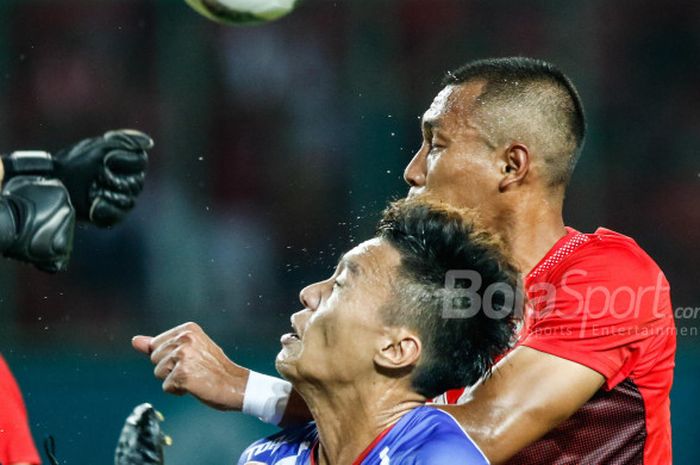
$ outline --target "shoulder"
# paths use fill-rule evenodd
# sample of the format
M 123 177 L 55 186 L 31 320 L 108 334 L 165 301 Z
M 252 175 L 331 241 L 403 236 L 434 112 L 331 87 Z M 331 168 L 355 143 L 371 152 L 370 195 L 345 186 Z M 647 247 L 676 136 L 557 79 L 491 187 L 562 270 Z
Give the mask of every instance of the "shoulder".
M 455 458 L 459 456 L 461 465 L 487 465 L 488 461 L 473 441 L 452 416 L 445 412 L 435 408 L 423 407 L 420 413 L 419 433 L 412 437 L 410 454 L 413 458 L 413 465 L 451 465 L 455 463 Z
M 650 256 L 643 250 L 633 238 L 611 230 L 603 228 L 598 228 L 594 233 L 586 235 L 590 240 L 571 255 L 568 260 L 575 262 L 587 262 L 591 264 L 602 263 L 619 267 L 624 267 L 633 265 L 638 266 L 640 265 L 651 268 L 658 269 L 658 266 Z
M 296 460 L 288 461 L 308 453 L 317 437 L 317 430 L 315 424 L 312 422 L 303 426 L 284 429 L 278 433 L 259 440 L 247 447 L 239 459 L 238 464 L 243 465 L 250 462 L 259 462 L 266 463 L 271 465 L 285 463 L 295 463 Z
M 589 239 L 563 260 L 556 271 L 556 275 L 562 276 L 567 275 L 573 277 L 577 275 L 585 276 L 587 282 L 598 279 L 602 281 L 647 284 L 655 284 L 659 278 L 666 281 L 659 267 L 649 255 L 632 238 L 605 228 L 600 228 L 593 233 L 585 236 Z

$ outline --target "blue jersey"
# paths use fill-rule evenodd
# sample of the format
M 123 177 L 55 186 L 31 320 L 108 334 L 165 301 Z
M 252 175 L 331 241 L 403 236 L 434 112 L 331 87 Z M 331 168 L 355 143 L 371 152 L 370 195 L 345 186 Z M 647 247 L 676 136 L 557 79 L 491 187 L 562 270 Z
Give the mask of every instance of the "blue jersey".
M 352 465 L 488 465 L 487 459 L 452 416 L 435 408 L 429 407 L 419 407 L 406 414 L 387 432 L 376 440 Z M 317 428 L 313 422 L 304 426 L 286 429 L 279 433 L 256 442 L 246 449 L 239 460 L 238 465 L 258 464 L 271 465 L 314 465 L 312 458 L 313 449 L 318 440 Z

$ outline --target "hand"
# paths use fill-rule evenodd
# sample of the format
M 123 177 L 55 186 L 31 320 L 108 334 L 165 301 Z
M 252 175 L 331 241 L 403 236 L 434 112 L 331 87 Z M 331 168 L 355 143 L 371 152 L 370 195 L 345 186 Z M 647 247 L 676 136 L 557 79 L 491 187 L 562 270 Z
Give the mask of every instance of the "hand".
M 212 341 L 196 323 L 185 323 L 155 337 L 145 336 L 137 336 L 132 339 L 132 346 L 137 350 L 150 356 L 152 362 L 155 366 L 154 373 L 157 378 L 163 380 L 163 391 L 178 395 L 190 394 L 209 406 L 219 410 L 241 410 L 246 386 L 248 380 L 249 370 L 235 364 L 225 355 L 221 348 Z
M 55 272 L 66 269 L 72 249 L 75 220 L 75 212 L 70 202 L 68 193 L 60 181 L 31 176 L 18 176 L 7 182 L 0 198 L 0 250 L 5 256 L 32 263 L 42 271 Z
M 69 192 L 79 219 L 91 222 L 100 227 L 108 227 L 120 222 L 133 207 L 136 199 L 143 188 L 148 157 L 146 151 L 153 147 L 153 140 L 144 133 L 133 130 L 108 131 L 101 137 L 86 139 L 71 147 L 58 152 L 53 157 L 54 173 L 65 185 Z

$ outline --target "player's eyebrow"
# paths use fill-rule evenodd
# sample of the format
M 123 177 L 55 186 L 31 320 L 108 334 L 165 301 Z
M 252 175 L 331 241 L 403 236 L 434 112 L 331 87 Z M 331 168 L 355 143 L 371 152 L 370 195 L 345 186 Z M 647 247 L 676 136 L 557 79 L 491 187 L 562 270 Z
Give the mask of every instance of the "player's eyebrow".
M 353 276 L 357 276 L 362 274 L 362 269 L 360 265 L 355 261 L 345 256 L 343 256 L 339 262 L 338 267 L 344 266 L 348 268 L 350 272 Z

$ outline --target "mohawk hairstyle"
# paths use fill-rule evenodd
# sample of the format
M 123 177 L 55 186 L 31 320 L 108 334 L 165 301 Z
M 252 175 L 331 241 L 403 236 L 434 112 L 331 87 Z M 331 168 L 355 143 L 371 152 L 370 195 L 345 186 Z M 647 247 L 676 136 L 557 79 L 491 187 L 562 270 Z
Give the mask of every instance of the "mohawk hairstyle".
M 515 307 L 522 299 L 514 298 L 509 303 L 503 294 L 496 293 L 490 300 L 492 307 L 501 317 L 495 318 L 485 312 L 481 306 L 473 316 L 462 318 L 449 318 L 443 313 L 445 302 L 452 304 L 463 299 L 465 289 L 446 287 L 446 273 L 451 270 L 472 270 L 481 277 L 481 285 L 476 291 L 480 302 L 484 302 L 484 291 L 492 284 L 506 285 L 515 292 L 519 292 L 519 275 L 515 268 L 506 258 L 499 240 L 477 226 L 473 213 L 455 208 L 443 203 L 416 198 L 394 202 L 384 212 L 377 234 L 400 252 L 401 261 L 394 287 L 395 298 L 382 309 L 382 316 L 386 324 L 394 326 L 406 326 L 418 332 L 423 346 L 422 356 L 413 374 L 412 383 L 415 390 L 430 399 L 452 388 L 469 386 L 489 372 L 496 358 L 508 349 L 513 339 L 516 315 Z

